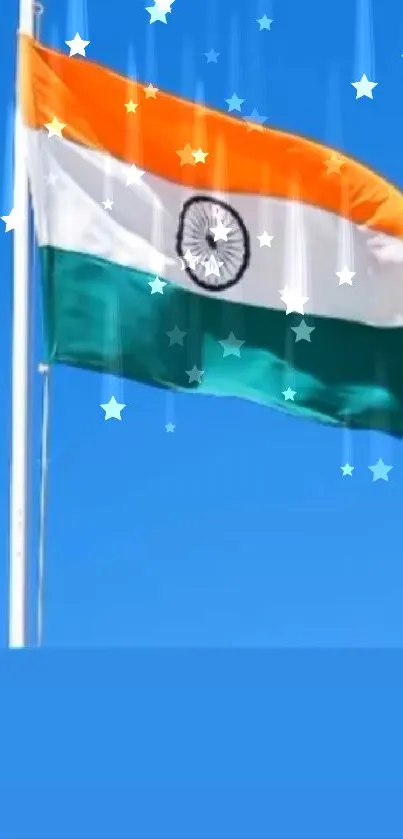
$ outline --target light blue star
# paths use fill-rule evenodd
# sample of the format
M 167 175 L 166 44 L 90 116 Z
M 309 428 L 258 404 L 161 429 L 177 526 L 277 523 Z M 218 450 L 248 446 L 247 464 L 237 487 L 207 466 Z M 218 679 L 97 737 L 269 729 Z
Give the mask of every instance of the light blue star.
M 352 473 L 354 469 L 354 466 L 352 466 L 347 462 L 345 465 L 340 467 L 342 471 L 342 476 L 352 476 Z
M 189 384 L 196 382 L 196 383 L 201 384 L 202 382 L 202 376 L 204 375 L 204 371 L 203 370 L 199 370 L 195 364 L 192 369 L 187 371 L 186 372 L 189 378 Z
M 290 401 L 288 400 L 294 401 L 294 396 L 296 395 L 296 391 L 293 391 L 289 386 L 288 389 L 286 391 L 282 392 L 285 399 L 285 401 Z
M 207 63 L 217 63 L 217 60 L 220 54 L 212 49 L 209 52 L 205 53 L 205 55 L 207 59 Z
M 232 97 L 228 99 L 225 100 L 228 105 L 228 111 L 230 112 L 235 110 L 239 112 L 241 112 L 241 106 L 244 102 L 245 100 L 244 99 L 240 99 L 236 94 L 237 93 L 233 93 Z
M 168 12 L 164 12 L 162 8 L 158 7 L 157 2 L 154 6 L 146 7 L 146 11 L 150 14 L 150 19 L 149 23 L 151 24 L 155 22 L 161 22 L 167 25 L 166 14 Z
M 311 343 L 311 339 L 310 334 L 314 331 L 315 327 L 311 327 L 307 325 L 304 319 L 302 319 L 298 327 L 290 327 L 295 334 L 295 342 L 299 342 L 301 340 L 305 340 Z
M 261 126 L 267 121 L 267 117 L 265 116 L 260 115 L 256 108 L 254 108 L 252 112 L 249 116 L 245 116 L 244 119 L 249 123 L 250 123 L 252 128 L 254 127 L 253 123 L 257 123 L 257 126 Z
M 183 346 L 183 341 L 187 333 L 183 331 L 182 332 L 176 324 L 170 332 L 166 332 L 166 334 L 169 338 L 169 346 L 178 345 Z
M 166 282 L 160 280 L 160 279 L 157 275 L 154 280 L 149 282 L 148 285 L 150 286 L 152 295 L 156 293 L 164 294 L 163 293 L 163 288 L 165 287 L 166 283 Z
M 174 433 L 175 429 L 175 425 L 171 422 L 170 422 L 166 424 L 165 428 L 167 433 Z
M 385 465 L 381 457 L 375 465 L 367 467 L 373 472 L 373 482 L 379 480 L 379 479 L 387 481 L 389 480 L 388 475 L 389 471 L 394 467 Z
M 100 406 L 105 412 L 105 421 L 111 418 L 115 418 L 121 421 L 121 411 L 127 406 L 117 402 L 114 396 L 112 396 L 108 403 L 101 404 Z
M 268 19 L 267 15 L 265 13 L 262 18 L 258 19 L 257 22 L 259 23 L 260 31 L 264 30 L 265 29 L 270 31 L 271 24 L 273 23 L 273 20 Z
M 240 357 L 240 350 L 245 342 L 242 340 L 237 339 L 233 332 L 230 332 L 228 338 L 225 340 L 219 341 L 223 349 L 223 358 L 232 355 L 236 357 Z

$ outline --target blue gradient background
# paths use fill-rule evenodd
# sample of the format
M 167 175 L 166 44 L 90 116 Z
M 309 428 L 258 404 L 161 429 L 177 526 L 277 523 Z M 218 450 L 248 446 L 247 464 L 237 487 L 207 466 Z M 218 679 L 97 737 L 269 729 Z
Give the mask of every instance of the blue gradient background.
M 235 401 L 177 396 L 60 367 L 53 373 L 45 607 L 45 647 L 79 647 L 88 652 L 2 654 L 0 661 L 0 839 L 402 839 L 402 705 L 403 575 L 401 541 L 402 477 L 401 444 L 373 432 L 347 434 Z M 150 25 L 142 2 L 89 0 L 87 17 L 78 1 L 68 11 L 64 0 L 48 0 L 41 31 L 42 40 L 62 49 L 76 31 L 91 41 L 87 56 L 124 72 L 136 68 L 139 79 L 193 98 L 203 85 L 206 102 L 226 110 L 225 100 L 235 91 L 244 101 L 244 115 L 256 108 L 272 124 L 328 142 L 358 158 L 402 186 L 403 6 L 395 0 L 374 4 L 371 27 L 365 4 L 352 2 L 231 2 L 176 0 L 167 24 Z M 0 418 L 0 644 L 6 643 L 11 281 L 11 234 L 0 234 L 1 305 L 0 356 L 3 408 Z M 30 635 L 34 641 L 41 383 L 36 370 L 43 346 L 38 282 L 32 304 L 33 347 L 30 382 L 32 418 L 30 564 Z M 1 216 L 12 209 L 10 114 L 14 84 L 17 2 L 2 4 L 0 113 L 3 117 Z M 378 83 L 373 100 L 358 100 L 350 83 L 365 73 Z M 127 404 L 121 423 L 105 420 L 99 404 L 112 396 Z M 368 466 L 380 458 L 394 466 L 388 483 L 373 481 Z M 256 19 L 265 13 L 274 19 L 271 32 L 260 32 Z M 341 477 L 340 466 L 348 459 L 356 468 L 352 479 Z M 213 48 L 220 53 L 217 64 L 207 64 L 204 53 Z M 167 421 L 176 423 L 175 435 L 164 433 Z

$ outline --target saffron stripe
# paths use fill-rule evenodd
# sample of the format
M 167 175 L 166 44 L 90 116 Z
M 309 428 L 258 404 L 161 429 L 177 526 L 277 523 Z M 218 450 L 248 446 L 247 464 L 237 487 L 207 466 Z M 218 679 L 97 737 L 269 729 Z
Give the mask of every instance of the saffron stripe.
M 303 202 L 349 218 L 356 223 L 403 239 L 403 197 L 400 191 L 366 167 L 347 157 L 339 175 L 326 175 L 326 163 L 333 151 L 318 143 L 271 128 L 251 131 L 245 122 L 162 91 L 157 93 L 156 99 L 146 98 L 142 85 L 87 59 L 73 58 L 46 47 L 25 35 L 20 35 L 22 59 L 21 96 L 24 121 L 32 128 L 41 128 L 55 117 L 65 125 L 63 136 L 85 146 L 107 152 L 114 157 L 136 165 L 161 178 L 201 190 L 259 194 L 282 198 L 298 197 Z M 201 148 L 208 153 L 205 163 L 181 166 L 177 152 L 188 144 L 194 149 Z M 126 113 L 125 104 L 131 99 L 139 105 L 135 113 Z M 128 142 L 128 126 L 133 128 L 132 142 Z

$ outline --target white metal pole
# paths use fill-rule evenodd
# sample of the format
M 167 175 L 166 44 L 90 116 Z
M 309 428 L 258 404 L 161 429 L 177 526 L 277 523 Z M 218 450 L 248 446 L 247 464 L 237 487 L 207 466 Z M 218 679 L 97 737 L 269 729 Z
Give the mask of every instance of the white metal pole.
M 9 647 L 17 648 L 24 647 L 27 642 L 26 598 L 27 553 L 27 470 L 28 448 L 28 385 L 29 311 L 29 198 L 25 136 L 21 115 L 19 96 L 20 51 L 18 46 L 17 55 L 16 100 L 14 146 L 14 201 L 15 227 L 13 235 L 13 308 L 12 369 L 12 442 L 10 488 L 10 542 L 9 587 Z M 20 0 L 19 19 L 19 31 L 32 36 L 34 32 L 34 3 L 30 0 Z

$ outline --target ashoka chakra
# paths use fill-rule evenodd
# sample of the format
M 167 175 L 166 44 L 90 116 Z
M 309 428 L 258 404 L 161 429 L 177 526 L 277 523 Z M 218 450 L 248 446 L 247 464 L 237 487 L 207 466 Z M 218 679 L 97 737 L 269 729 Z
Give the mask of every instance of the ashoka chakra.
M 177 237 L 177 252 L 183 267 L 194 282 L 203 288 L 213 291 L 221 291 L 237 283 L 241 278 L 249 263 L 250 253 L 249 235 L 241 217 L 230 205 L 217 199 L 206 196 L 195 196 L 185 202 L 180 215 Z

